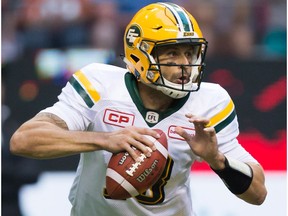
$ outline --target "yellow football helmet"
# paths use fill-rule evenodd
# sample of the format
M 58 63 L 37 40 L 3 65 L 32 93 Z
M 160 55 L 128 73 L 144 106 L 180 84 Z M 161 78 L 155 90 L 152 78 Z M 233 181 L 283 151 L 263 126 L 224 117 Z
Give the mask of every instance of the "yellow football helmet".
M 207 48 L 207 41 L 203 38 L 202 33 L 196 21 L 192 15 L 183 8 L 175 4 L 166 2 L 168 3 L 154 3 L 144 7 L 138 11 L 127 26 L 124 36 L 124 46 L 125 56 L 123 59 L 126 64 L 129 71 L 134 74 L 137 80 L 160 91 L 173 98 L 182 98 L 192 91 L 196 91 L 199 89 L 205 64 L 204 65 L 204 60 Z M 173 83 L 164 78 L 161 73 L 160 66 L 157 54 L 157 47 L 162 46 L 180 44 L 182 43 L 197 49 L 197 55 L 193 64 L 185 65 L 174 65 L 182 68 L 182 74 L 183 72 L 183 67 L 189 66 L 191 69 L 191 74 L 189 82 L 180 84 Z

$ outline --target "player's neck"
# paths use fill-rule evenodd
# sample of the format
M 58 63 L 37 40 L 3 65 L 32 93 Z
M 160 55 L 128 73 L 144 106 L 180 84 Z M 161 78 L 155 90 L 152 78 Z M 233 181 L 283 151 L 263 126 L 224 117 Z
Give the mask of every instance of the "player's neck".
M 167 110 L 171 105 L 173 103 L 174 99 L 168 96 L 157 90 L 150 87 L 139 82 L 138 85 L 139 94 L 142 100 L 143 104 L 146 109 L 149 109 L 162 112 Z

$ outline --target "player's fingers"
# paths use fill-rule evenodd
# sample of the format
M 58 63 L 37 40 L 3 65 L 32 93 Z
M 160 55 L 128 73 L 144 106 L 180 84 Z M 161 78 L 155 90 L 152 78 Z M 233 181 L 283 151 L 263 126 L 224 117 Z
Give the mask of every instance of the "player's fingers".
M 203 129 L 204 131 L 210 135 L 210 137 L 215 136 L 216 135 L 216 131 L 215 131 L 214 127 L 207 127 Z
M 140 149 L 144 149 L 144 147 L 146 146 L 148 147 L 154 151 L 156 150 L 156 146 L 154 145 L 155 139 L 156 139 L 160 138 L 160 134 L 157 131 L 146 128 L 138 128 L 138 134 L 135 134 L 134 139 L 135 137 L 135 141 L 136 140 L 144 145 L 146 145 L 145 146 L 141 146 L 142 148 Z M 146 150 L 145 151 L 146 153 Z
M 175 129 L 175 133 L 182 137 L 188 142 L 191 140 L 192 136 L 186 132 L 183 128 L 179 127 L 176 127 Z
M 135 160 L 133 161 L 137 161 L 139 157 L 139 156 L 133 148 L 131 145 L 130 147 L 126 148 L 126 150 L 130 156 Z
M 137 128 L 138 133 L 142 134 L 143 135 L 148 135 L 154 137 L 156 139 L 160 138 L 160 134 L 156 131 L 148 128 Z
M 196 135 L 197 134 L 201 134 L 203 132 L 204 126 L 202 122 L 199 122 L 195 120 L 192 120 L 191 123 L 193 123 Z
M 142 135 L 144 136 L 140 136 L 138 141 L 142 144 L 146 146 L 142 146 L 144 147 L 147 147 L 152 150 L 155 151 L 157 149 L 155 145 L 155 140 L 157 140 L 153 137 L 149 135 Z
M 210 121 L 210 119 L 199 116 L 197 116 L 187 113 L 189 114 L 184 115 L 190 120 L 188 121 L 194 124 L 198 124 L 200 126 L 202 124 L 204 126 L 208 125 Z
M 133 139 L 130 140 L 129 144 L 134 147 L 137 148 L 137 149 L 148 157 L 152 156 L 151 155 L 152 149 L 148 146 L 154 146 L 153 142 L 152 141 L 148 139 L 143 136 L 143 137 L 140 141 Z M 132 158 L 136 159 L 136 155 L 135 157 Z
M 197 117 L 198 118 L 193 118 L 189 120 L 190 122 L 194 124 L 195 128 L 196 131 L 201 130 L 203 130 L 209 122 L 209 119 L 205 118 Z
M 188 113 L 184 115 L 186 116 L 184 117 L 190 118 L 194 117 L 194 115 L 190 113 Z

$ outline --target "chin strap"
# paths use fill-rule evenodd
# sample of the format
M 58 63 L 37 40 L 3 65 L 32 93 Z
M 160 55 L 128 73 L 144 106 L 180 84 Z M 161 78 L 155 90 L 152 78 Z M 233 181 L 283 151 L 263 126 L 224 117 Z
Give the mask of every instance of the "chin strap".
M 173 90 L 166 87 L 161 86 L 157 86 L 156 89 L 160 91 L 166 95 L 170 97 L 175 99 L 179 99 L 185 97 L 189 92 L 182 91 L 178 90 Z
M 121 57 L 124 62 L 125 63 L 126 63 L 127 70 L 128 69 L 134 71 L 135 69 L 134 65 L 124 56 L 121 56 Z

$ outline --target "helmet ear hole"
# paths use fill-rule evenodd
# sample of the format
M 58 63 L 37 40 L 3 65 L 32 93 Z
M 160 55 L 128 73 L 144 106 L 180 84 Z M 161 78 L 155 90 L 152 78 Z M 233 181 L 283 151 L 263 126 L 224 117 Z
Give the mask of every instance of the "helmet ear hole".
M 130 56 L 135 63 L 137 63 L 140 59 L 136 56 L 132 54 Z

